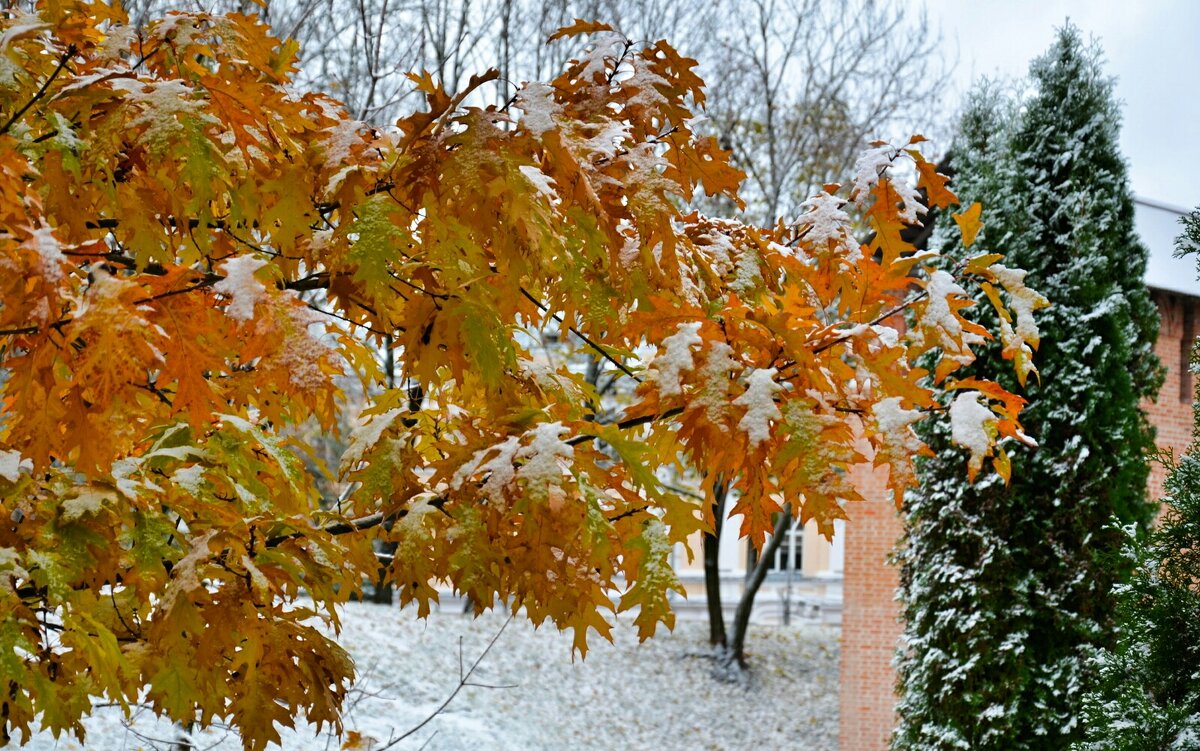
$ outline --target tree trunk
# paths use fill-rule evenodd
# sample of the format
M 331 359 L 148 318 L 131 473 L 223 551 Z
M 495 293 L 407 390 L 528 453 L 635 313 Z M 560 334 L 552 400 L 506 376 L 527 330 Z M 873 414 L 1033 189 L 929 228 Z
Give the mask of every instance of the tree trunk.
M 192 723 L 183 724 L 185 723 L 175 722 L 175 728 L 176 738 L 170 747 L 170 751 L 194 751 L 195 747 L 193 744 L 190 733 L 192 727 Z
M 387 563 L 381 563 L 370 599 L 372 604 L 392 605 L 394 601 L 394 587 L 388 579 L 388 568 L 397 548 L 397 542 L 381 542 L 378 547 L 379 552 L 384 556 Z
M 714 518 L 714 532 L 703 536 L 703 555 L 708 615 L 710 630 L 710 645 L 723 649 L 727 646 L 727 639 L 720 588 L 719 553 L 720 538 L 723 525 L 728 487 L 722 480 L 718 480 L 713 486 L 714 500 L 713 510 Z
M 755 598 L 767 574 L 768 566 L 786 535 L 792 519 L 790 503 L 784 507 L 776 524 L 773 535 L 764 548 L 752 573 L 748 579 L 746 588 L 739 602 L 734 618 L 726 659 L 727 666 L 736 661 L 737 666 L 744 669 L 746 665 L 745 652 L 745 642 L 749 621 Z

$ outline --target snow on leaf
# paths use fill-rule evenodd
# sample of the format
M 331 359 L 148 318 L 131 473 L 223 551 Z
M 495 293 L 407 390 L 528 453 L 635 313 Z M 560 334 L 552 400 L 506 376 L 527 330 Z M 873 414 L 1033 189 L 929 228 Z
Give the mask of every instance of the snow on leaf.
M 637 93 L 628 100 L 628 104 L 644 106 L 653 109 L 664 109 L 669 103 L 668 98 L 661 93 L 659 87 L 669 88 L 670 84 L 663 78 L 645 67 L 639 59 L 637 69 L 632 76 L 621 82 L 621 87 L 636 89 Z
M 0 547 L 0 573 L 25 579 L 30 577 L 29 573 L 20 563 L 21 559 L 20 552 L 14 548 L 6 547 Z
M 365 142 L 360 132 L 366 128 L 366 124 L 357 120 L 341 120 L 335 125 L 324 131 L 325 161 L 326 170 L 338 170 L 351 156 L 353 146 Z
M 872 406 L 871 411 L 878 437 L 876 465 L 887 464 L 890 469 L 888 487 L 893 490 L 897 503 L 903 498 L 904 490 L 917 484 L 913 460 L 918 455 L 926 452 L 925 445 L 911 427 L 925 416 L 920 410 L 905 409 L 901 406 L 902 398 L 893 396 L 882 399 Z
M 925 287 L 928 298 L 922 309 L 916 325 L 911 332 L 914 340 L 924 344 L 931 333 L 936 341 L 926 342 L 931 346 L 942 346 L 945 360 L 969 363 L 974 357 L 969 347 L 984 341 L 979 334 L 965 330 L 956 310 L 969 305 L 970 301 L 964 302 L 967 293 L 948 272 L 939 269 L 931 272 Z
M 564 472 L 564 464 L 568 464 L 574 459 L 574 447 L 561 440 L 562 435 L 568 432 L 567 428 L 558 422 L 540 424 L 526 435 L 532 434 L 530 443 L 518 450 L 516 456 L 526 461 L 515 474 L 519 479 L 524 480 L 527 491 L 535 497 L 542 498 L 548 491 L 549 486 L 561 484 Z
M 349 443 L 340 460 L 340 472 L 344 473 L 354 468 L 379 441 L 384 431 L 390 427 L 403 410 L 398 408 L 374 415 L 362 423 L 351 432 Z
M 865 203 L 883 173 L 891 164 L 897 152 L 890 145 L 884 144 L 867 149 L 862 153 L 855 163 L 855 175 L 850 194 L 851 199 L 856 201 L 861 206 Z
M 271 364 L 285 371 L 289 381 L 298 390 L 304 392 L 315 392 L 328 384 L 328 378 L 321 368 L 321 363 L 330 354 L 330 348 L 319 336 L 324 331 L 325 319 L 303 304 L 289 305 L 284 318 L 286 322 L 279 347 L 270 358 Z M 318 334 L 314 335 L 313 329 L 317 329 Z
M 702 235 L 696 239 L 703 241 L 696 244 L 697 249 L 705 255 L 715 274 L 722 277 L 733 269 L 732 255 L 735 251 L 734 245 L 728 236 L 720 232 L 714 232 Z
M 451 487 L 456 490 L 462 487 L 466 480 L 478 473 L 487 473 L 487 478 L 480 489 L 483 495 L 496 504 L 504 504 L 504 490 L 515 477 L 514 461 L 521 446 L 519 437 L 511 436 L 502 442 L 476 452 L 471 459 L 460 467 L 453 476 L 450 483 Z M 494 450 L 497 454 L 485 463 L 483 459 Z
M 696 322 L 678 324 L 677 333 L 663 339 L 663 350 L 649 365 L 650 378 L 658 385 L 660 396 L 679 396 L 682 392 L 682 374 L 694 367 L 692 349 L 700 347 L 703 341 L 699 334 L 701 323 Z
M 524 114 L 519 123 L 534 137 L 540 138 L 547 132 L 558 128 L 555 118 L 561 109 L 554 99 L 554 88 L 544 83 L 529 83 L 518 93 L 514 106 L 520 109 Z
M 669 594 L 671 590 L 686 595 L 670 562 L 672 548 L 665 524 L 656 518 L 645 522 L 640 539 L 636 539 L 630 546 L 641 553 L 638 565 L 638 572 L 632 587 L 622 596 L 619 612 L 630 610 L 636 607 L 638 612 L 634 619 L 640 641 L 654 635 L 658 623 L 662 623 L 669 628 L 673 628 L 675 619 L 670 605 Z
M 993 440 L 997 432 L 997 416 L 984 404 L 980 403 L 981 393 L 976 391 L 963 391 L 956 396 L 949 410 L 951 422 L 951 436 L 954 443 L 969 450 L 970 456 L 968 473 L 972 481 L 981 467 L 983 459 L 990 451 Z
M 606 157 L 611 159 L 616 156 L 618 149 L 631 138 L 628 124 L 622 121 L 608 121 L 599 132 L 583 142 L 582 147 L 587 152 Z
M 713 422 L 722 421 L 729 403 L 728 393 L 731 382 L 731 374 L 741 369 L 741 364 L 732 358 L 734 351 L 727 343 L 718 341 L 712 343 L 705 361 L 698 374 L 700 386 L 693 403 L 704 407 L 708 419 Z
M 731 403 L 737 406 L 745 407 L 746 411 L 738 425 L 748 436 L 752 448 L 770 438 L 770 422 L 781 418 L 781 413 L 774 402 L 774 394 L 782 390 L 781 386 L 773 380 L 778 370 L 774 368 L 752 370 L 747 380 L 747 390 Z
M 587 48 L 579 61 L 583 66 L 579 74 L 579 79 L 588 83 L 594 83 L 597 76 L 606 77 L 609 73 L 610 68 L 615 67 L 620 56 L 620 51 L 624 49 L 627 43 L 624 37 L 616 33 L 598 35 Z
M 744 248 L 736 264 L 734 280 L 729 284 L 730 289 L 739 294 L 744 296 L 759 288 L 764 283 L 761 271 L 760 260 L 756 252 L 748 248 Z
M 919 221 L 919 217 L 927 214 L 927 209 L 921 200 L 920 194 L 916 186 L 905 180 L 900 179 L 892 181 L 892 186 L 903 202 L 903 208 L 899 213 L 900 219 L 909 224 L 915 224 Z
M 202 487 L 203 476 L 205 469 L 204 465 L 196 464 L 176 469 L 171 476 L 171 481 L 178 486 L 190 494 L 195 495 L 201 491 Z
M 214 284 L 213 291 L 230 297 L 230 302 L 225 309 L 226 315 L 237 320 L 248 321 L 253 318 L 255 306 L 266 292 L 266 287 L 255 278 L 255 272 L 266 265 L 267 261 L 252 255 L 242 255 L 226 261 L 220 266 L 226 277 Z
M 540 193 L 554 199 L 558 195 L 553 187 L 554 181 L 537 167 L 529 165 L 522 165 L 518 169 Z
M 177 79 L 154 82 L 145 82 L 132 79 L 121 78 L 112 80 L 111 85 L 115 88 L 126 90 L 126 100 L 142 106 L 142 113 L 128 124 L 132 127 L 148 126 L 138 139 L 155 150 L 161 150 L 181 139 L 186 128 L 180 117 L 200 118 L 206 122 L 216 122 L 214 118 L 204 113 L 205 102 L 193 98 L 196 91 L 184 81 Z
M 42 224 L 32 232 L 29 240 L 24 245 L 40 257 L 42 273 L 46 280 L 52 283 L 56 283 L 62 280 L 63 276 L 62 266 L 67 260 L 66 256 L 62 253 L 60 244 L 55 237 L 52 229 L 43 220 Z
M 1010 306 L 1016 315 L 1016 333 L 1021 339 L 1035 347 L 1038 345 L 1040 337 L 1039 329 L 1033 315 L 1034 311 L 1046 307 L 1050 304 L 1046 298 L 1035 290 L 1029 288 L 1023 283 L 1028 271 L 1016 269 L 1010 269 L 1000 264 L 993 264 L 991 268 L 997 279 L 1010 296 Z
M 101 510 L 106 502 L 115 500 L 114 494 L 110 490 L 88 486 L 79 489 L 76 495 L 63 501 L 61 507 L 61 519 L 66 522 L 75 522 L 86 516 L 93 516 Z
M 906 410 L 901 407 L 902 397 L 889 397 L 876 402 L 872 407 L 872 415 L 883 438 L 890 444 L 913 450 L 919 447 L 920 442 L 910 426 L 922 419 L 923 413 L 919 410 Z
M 842 209 L 842 200 L 823 191 L 803 202 L 800 207 L 810 211 L 800 216 L 800 222 L 808 226 L 804 238 L 813 244 L 818 251 L 827 251 L 831 243 L 836 247 L 846 244 L 850 251 L 845 257 L 848 262 L 855 263 L 862 257 L 857 243 L 849 242 L 850 217 Z

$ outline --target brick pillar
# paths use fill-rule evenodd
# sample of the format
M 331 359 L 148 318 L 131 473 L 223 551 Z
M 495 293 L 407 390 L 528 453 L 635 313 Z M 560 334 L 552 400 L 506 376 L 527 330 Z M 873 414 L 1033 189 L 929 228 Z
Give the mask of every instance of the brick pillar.
M 886 562 L 902 532 L 902 520 L 886 487 L 887 468 L 872 469 L 865 465 L 853 469 L 852 478 L 866 502 L 848 506 L 849 519 L 846 525 L 840 679 L 840 751 L 884 751 L 894 725 L 895 679 L 892 661 L 901 631 L 895 593 L 898 583 L 898 571 Z
M 1148 402 L 1143 405 L 1157 431 L 1156 442 L 1161 449 L 1170 449 L 1178 458 L 1191 442 L 1193 415 L 1194 376 L 1187 371 L 1191 346 L 1197 334 L 1197 323 L 1200 319 L 1200 300 L 1189 296 L 1152 290 L 1152 295 L 1160 313 L 1160 334 L 1154 350 L 1166 368 L 1166 378 L 1156 402 Z M 1152 498 L 1160 498 L 1167 470 L 1161 465 L 1156 463 L 1151 466 L 1150 491 Z

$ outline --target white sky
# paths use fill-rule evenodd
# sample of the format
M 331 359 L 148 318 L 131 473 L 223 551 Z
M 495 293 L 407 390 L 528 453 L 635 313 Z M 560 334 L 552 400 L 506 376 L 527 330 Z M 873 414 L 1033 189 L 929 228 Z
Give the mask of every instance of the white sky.
M 1029 62 L 1049 48 L 1055 29 L 1069 17 L 1085 34 L 1097 37 L 1106 56 L 1105 72 L 1117 78 L 1116 92 L 1123 105 L 1122 150 L 1129 164 L 1134 192 L 1142 196 L 1189 209 L 1200 204 L 1200 0 L 926 0 L 932 27 L 940 27 L 951 56 L 957 46 L 958 68 L 955 78 L 956 93 L 965 91 L 978 76 L 1023 76 L 1027 71 Z

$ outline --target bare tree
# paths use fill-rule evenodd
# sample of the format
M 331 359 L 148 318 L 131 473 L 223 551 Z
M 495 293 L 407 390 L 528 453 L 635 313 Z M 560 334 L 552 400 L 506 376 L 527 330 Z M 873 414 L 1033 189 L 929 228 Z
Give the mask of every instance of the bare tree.
M 711 90 L 709 113 L 719 136 L 749 177 L 744 189 L 755 218 L 767 222 L 794 217 L 801 202 L 835 175 L 845 174 L 868 142 L 877 138 L 906 136 L 918 123 L 925 124 L 939 102 L 950 70 L 940 54 L 940 41 L 923 10 L 914 15 L 900 3 L 869 0 L 744 0 L 734 4 L 740 21 L 720 24 L 721 33 L 709 55 L 707 69 Z

